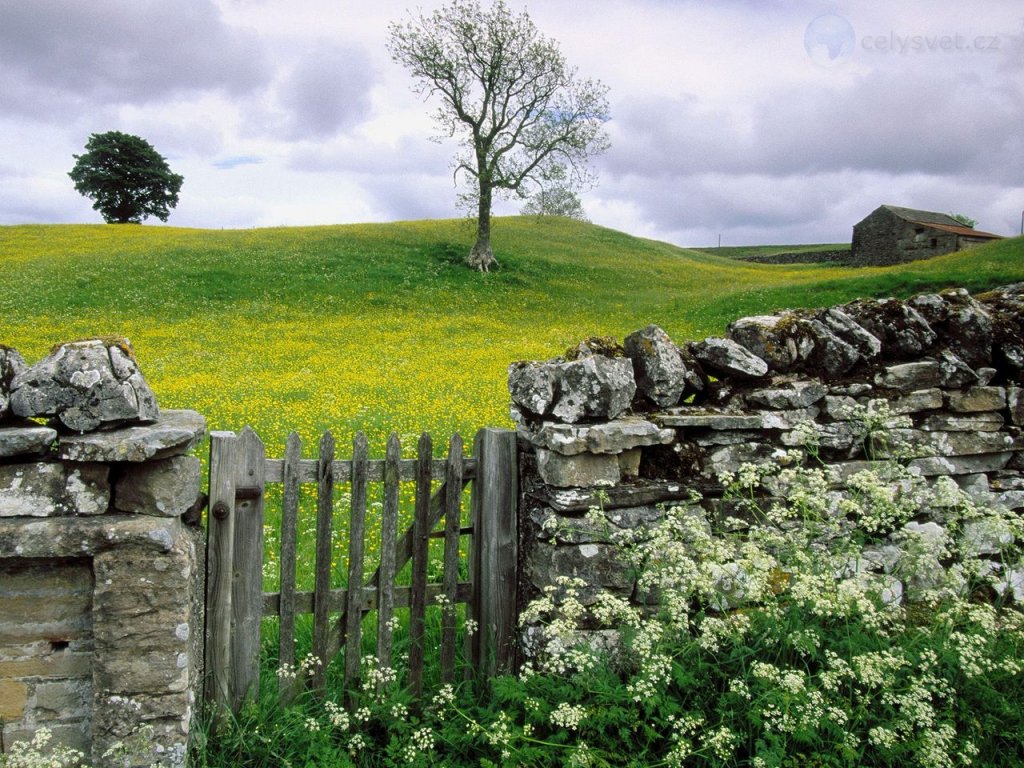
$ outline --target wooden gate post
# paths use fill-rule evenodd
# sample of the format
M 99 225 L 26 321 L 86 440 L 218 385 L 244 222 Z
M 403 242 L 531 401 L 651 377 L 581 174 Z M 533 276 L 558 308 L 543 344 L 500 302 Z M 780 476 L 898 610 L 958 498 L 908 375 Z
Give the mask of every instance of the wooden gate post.
M 477 632 L 469 639 L 470 661 L 474 669 L 485 678 L 512 671 L 514 663 L 514 641 L 517 617 L 518 514 L 518 468 L 516 434 L 509 430 L 488 428 L 478 431 L 474 444 L 476 474 L 472 487 L 472 511 L 473 531 L 470 570 L 473 587 L 468 616 L 477 622 Z
M 206 655 L 206 697 L 218 718 L 226 712 L 237 712 L 244 699 L 258 693 L 262 595 L 264 446 L 255 433 L 247 426 L 240 435 L 230 432 L 212 432 L 210 450 L 210 489 L 207 550 Z
M 213 431 L 210 435 L 210 460 L 209 507 L 207 549 L 205 665 L 205 700 L 212 706 L 215 719 L 220 719 L 230 708 L 232 568 L 234 544 L 235 467 L 238 439 L 233 432 Z
M 261 440 L 251 428 L 246 426 L 238 436 L 235 470 L 235 511 L 232 577 L 233 582 L 231 611 L 232 619 L 231 683 L 229 687 L 232 710 L 237 713 L 246 698 L 258 696 L 259 687 L 262 607 L 262 570 L 264 551 L 264 479 L 265 449 Z

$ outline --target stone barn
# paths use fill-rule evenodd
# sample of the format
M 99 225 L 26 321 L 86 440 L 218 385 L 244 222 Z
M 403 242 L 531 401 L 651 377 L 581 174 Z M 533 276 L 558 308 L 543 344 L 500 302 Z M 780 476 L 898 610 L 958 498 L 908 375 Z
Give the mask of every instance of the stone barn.
M 962 250 L 969 247 L 1001 238 L 1001 236 L 966 227 L 950 215 L 887 205 L 882 205 L 853 227 L 852 248 L 850 262 L 857 265 L 886 265 L 928 258 Z

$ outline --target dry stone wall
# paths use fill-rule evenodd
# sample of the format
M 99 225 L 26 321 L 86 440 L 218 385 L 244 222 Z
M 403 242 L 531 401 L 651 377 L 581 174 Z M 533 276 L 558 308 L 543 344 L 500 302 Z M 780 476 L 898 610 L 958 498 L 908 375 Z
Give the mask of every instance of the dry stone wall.
M 554 360 L 512 364 L 509 385 L 521 451 L 521 597 L 528 600 L 566 575 L 584 579 L 591 596 L 599 589 L 642 601 L 632 577 L 616 550 L 614 532 L 657 525 L 667 505 L 686 504 L 696 490 L 709 517 L 723 513 L 723 473 L 735 473 L 746 464 L 782 460 L 814 437 L 816 458 L 829 470 L 830 493 L 842 494 L 850 477 L 892 456 L 896 444 L 910 446 L 914 455 L 904 460 L 912 476 L 931 482 L 947 476 L 979 502 L 1024 510 L 1024 332 L 1024 283 L 973 296 L 960 289 L 906 299 L 860 300 L 841 306 L 742 318 L 729 325 L 726 336 L 678 345 L 654 325 L 631 334 L 620 345 L 615 339 L 591 339 Z M 1024 600 L 1024 562 L 1006 568 L 1006 589 L 1016 600 Z M 900 426 L 886 431 L 886 442 L 870 436 L 865 413 Z M 586 513 L 600 505 L 608 525 L 596 526 Z M 907 525 L 942 525 L 942 521 L 921 519 Z M 871 566 L 882 572 L 889 566 L 881 561 Z
M 205 433 L 205 419 L 194 411 L 160 410 L 125 340 L 93 340 L 62 345 L 31 367 L 15 350 L 0 345 L 0 717 L 4 745 L 30 739 L 39 728 L 49 728 L 57 742 L 84 751 L 90 765 L 183 765 L 201 673 L 203 547 L 200 529 L 200 461 L 189 452 Z M 127 738 L 134 745 L 128 757 L 104 757 L 110 746 Z
M 752 255 L 743 257 L 739 260 L 749 262 L 767 264 L 831 263 L 842 264 L 849 264 L 851 259 L 851 248 L 839 248 L 813 251 L 786 252 L 764 255 Z M 710 253 L 714 253 L 714 249 L 709 249 Z

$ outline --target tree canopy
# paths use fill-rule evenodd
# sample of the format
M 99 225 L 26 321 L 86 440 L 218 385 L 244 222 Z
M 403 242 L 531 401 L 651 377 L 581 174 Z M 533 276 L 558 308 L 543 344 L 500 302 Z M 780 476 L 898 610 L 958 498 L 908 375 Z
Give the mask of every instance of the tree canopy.
M 607 88 L 598 81 L 578 78 L 576 70 L 567 66 L 557 43 L 541 35 L 525 10 L 516 15 L 500 0 L 486 10 L 475 0 L 456 0 L 427 16 L 410 14 L 409 21 L 390 25 L 389 51 L 396 62 L 406 67 L 417 81 L 414 91 L 441 101 L 434 117 L 444 138 L 458 137 L 461 145 L 453 163 L 456 178 L 468 178 L 477 215 L 477 238 L 468 258 L 469 265 L 486 272 L 495 262 L 491 241 L 491 212 L 494 193 L 527 197 L 562 173 L 558 185 L 571 192 L 593 182 L 588 161 L 609 146 L 604 124 L 609 118 Z
M 144 138 L 115 131 L 91 135 L 85 147 L 85 154 L 73 156 L 76 162 L 69 174 L 78 192 L 94 201 L 93 208 L 101 213 L 106 223 L 140 223 L 150 215 L 166 222 L 172 209 L 177 205 L 183 177 L 171 171 L 165 159 Z
M 965 227 L 973 229 L 977 224 L 978 221 L 964 214 L 956 213 L 950 213 L 949 215 L 954 219 L 961 223 Z

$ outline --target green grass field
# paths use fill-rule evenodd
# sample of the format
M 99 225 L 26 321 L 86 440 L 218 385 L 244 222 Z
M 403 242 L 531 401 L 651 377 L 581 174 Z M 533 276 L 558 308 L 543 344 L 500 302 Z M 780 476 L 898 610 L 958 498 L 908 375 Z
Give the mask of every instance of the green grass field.
M 964 253 L 891 268 L 838 268 L 819 265 L 759 265 L 646 240 L 566 219 L 497 219 L 494 239 L 501 270 L 479 275 L 461 264 L 473 236 L 464 221 L 429 221 L 373 225 L 226 231 L 110 225 L 0 227 L 0 342 L 19 349 L 31 364 L 61 341 L 98 336 L 126 335 L 133 343 L 141 366 L 162 407 L 193 408 L 206 415 L 210 428 L 237 431 L 248 423 L 264 438 L 269 455 L 281 456 L 288 431 L 298 430 L 311 457 L 322 429 L 331 428 L 345 457 L 354 432 L 366 431 L 373 455 L 382 457 L 388 432 L 398 431 L 409 456 L 421 431 L 431 431 L 440 454 L 453 430 L 470 439 L 479 426 L 509 426 L 506 369 L 513 360 L 549 358 L 589 335 L 622 336 L 649 323 L 661 324 L 678 343 L 720 333 L 733 318 L 784 308 L 824 306 L 860 297 L 898 295 L 956 286 L 979 290 L 1024 279 L 1024 239 L 1008 240 Z M 274 694 L 274 621 L 265 623 L 264 694 L 258 707 L 196 754 L 196 765 L 283 764 L 344 764 L 350 754 L 329 727 L 311 729 L 309 719 L 323 714 L 315 697 L 293 710 L 278 708 Z M 299 589 L 312 587 L 314 497 L 306 488 L 300 516 Z M 277 585 L 279 488 L 268 490 L 264 590 Z M 394 709 L 381 709 L 374 721 L 389 724 L 361 764 L 380 765 Z M 380 501 L 371 503 L 366 567 L 375 566 Z M 335 552 L 347 551 L 346 510 L 338 508 L 334 528 Z M 492 730 L 507 726 L 485 707 L 469 710 Z M 438 733 L 439 742 L 473 743 L 461 721 L 452 721 L 460 737 Z M 299 620 L 300 658 L 310 646 L 308 616 Z M 402 487 L 403 529 L 407 522 L 411 488 Z M 331 585 L 344 584 L 344 564 L 339 556 Z M 434 635 L 440 608 L 427 611 Z M 372 636 L 366 634 L 363 652 L 372 653 Z M 446 764 L 478 764 L 475 756 Z
M 441 444 L 453 430 L 470 437 L 480 425 L 508 425 L 506 368 L 514 360 L 548 358 L 589 335 L 622 336 L 649 323 L 659 323 L 678 342 L 720 333 L 736 317 L 788 307 L 820 306 L 865 296 L 906 295 L 920 290 L 960 285 L 976 290 L 1024 279 L 1024 241 L 1016 239 L 946 257 L 889 268 L 835 268 L 812 265 L 773 266 L 748 264 L 569 220 L 512 217 L 496 220 L 494 242 L 502 269 L 488 275 L 472 272 L 460 263 L 473 238 L 466 221 L 428 221 L 365 225 L 222 231 L 124 225 L 52 225 L 0 227 L 0 316 L 3 320 L 0 342 L 18 348 L 30 363 L 41 358 L 54 343 L 105 334 L 128 336 L 162 407 L 191 407 L 206 415 L 211 428 L 237 430 L 250 423 L 264 438 L 272 454 L 281 452 L 288 431 L 295 429 L 310 445 L 326 427 L 344 444 L 357 429 L 367 431 L 373 454 L 382 454 L 387 433 L 397 430 L 410 451 L 419 432 L 429 430 Z

